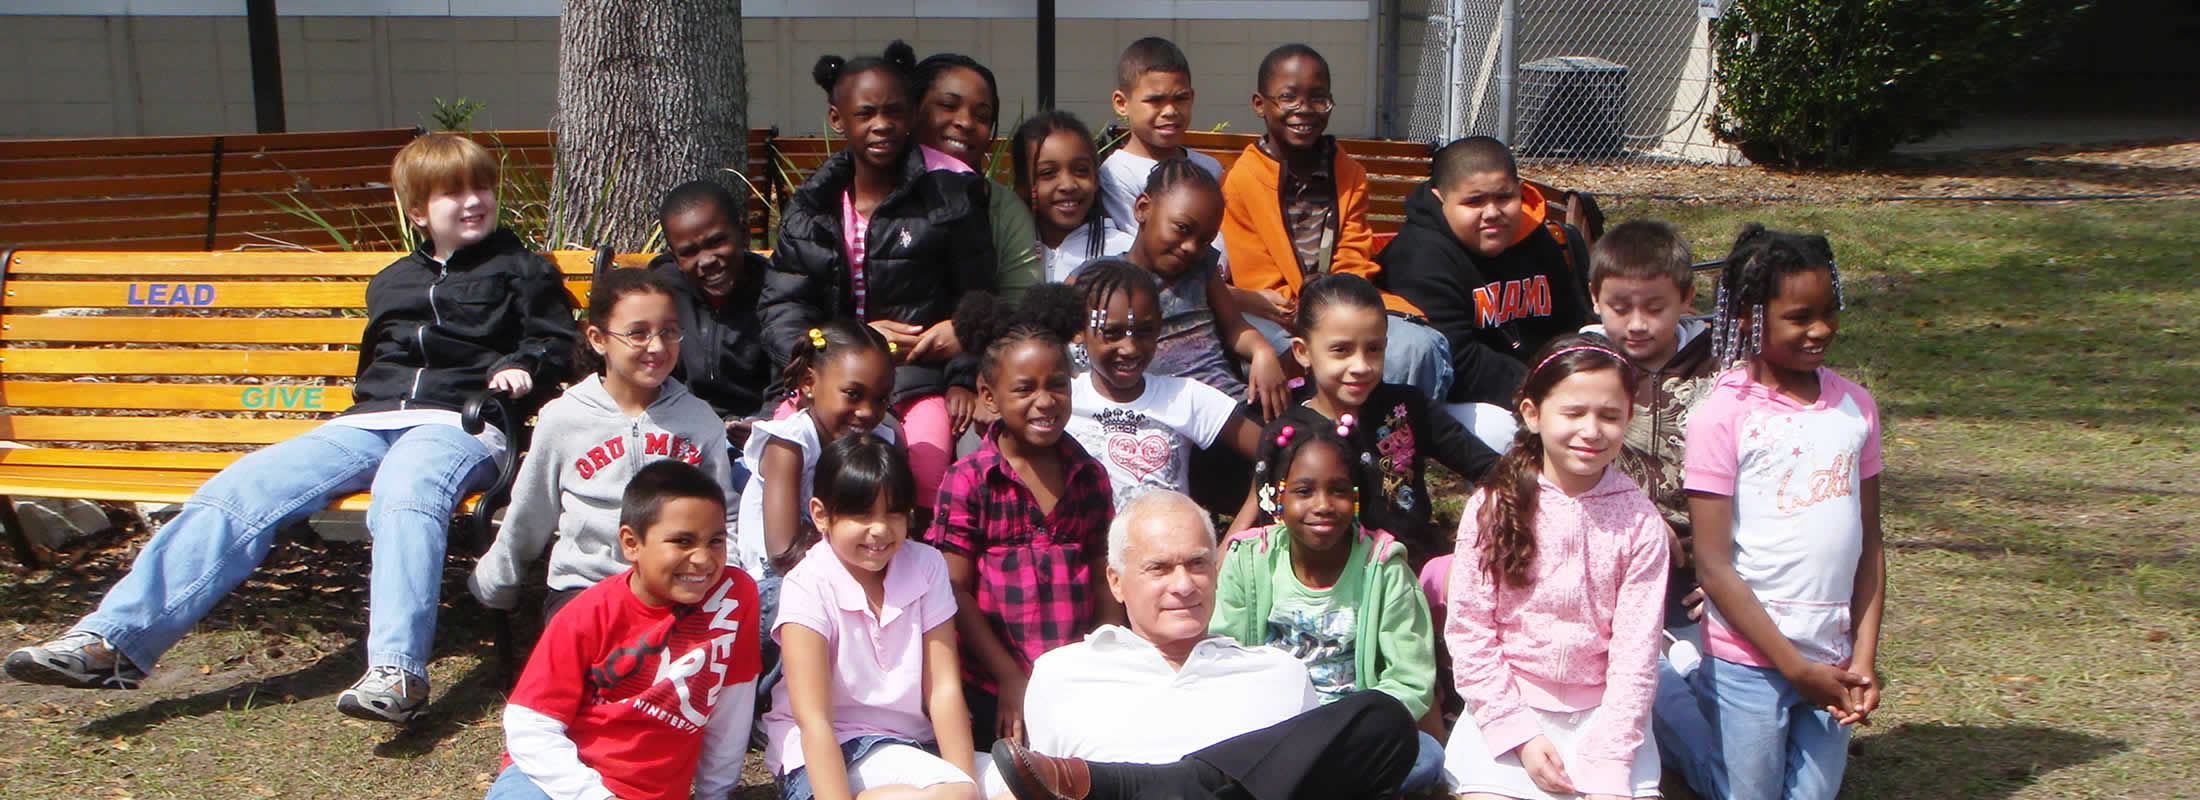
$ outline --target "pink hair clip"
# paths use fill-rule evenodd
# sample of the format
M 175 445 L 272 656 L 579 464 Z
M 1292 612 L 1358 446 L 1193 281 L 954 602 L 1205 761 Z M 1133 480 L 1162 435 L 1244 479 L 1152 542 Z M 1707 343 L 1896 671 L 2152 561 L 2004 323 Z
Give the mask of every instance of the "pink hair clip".
M 1294 427 L 1286 424 L 1280 430 L 1275 439 L 1275 446 L 1279 448 L 1286 446 L 1295 431 Z
M 1355 418 L 1351 413 L 1341 414 L 1338 420 L 1336 431 L 1340 437 L 1349 437 L 1351 428 L 1356 422 Z

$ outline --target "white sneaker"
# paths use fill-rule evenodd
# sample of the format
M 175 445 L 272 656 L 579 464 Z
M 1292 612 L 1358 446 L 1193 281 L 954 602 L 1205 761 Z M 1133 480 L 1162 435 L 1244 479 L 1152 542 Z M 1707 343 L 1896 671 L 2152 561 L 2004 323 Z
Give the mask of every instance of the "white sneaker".
M 428 681 L 394 666 L 375 666 L 340 696 L 337 702 L 338 710 L 347 715 L 362 719 L 403 723 L 416 719 L 426 708 L 430 687 Z

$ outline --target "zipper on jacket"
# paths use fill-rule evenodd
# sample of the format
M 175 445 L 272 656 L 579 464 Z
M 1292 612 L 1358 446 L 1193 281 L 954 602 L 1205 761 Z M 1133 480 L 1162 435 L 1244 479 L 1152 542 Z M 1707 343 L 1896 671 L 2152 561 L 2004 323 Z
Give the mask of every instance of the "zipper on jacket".
M 406 396 L 400 402 L 400 410 L 408 408 L 411 400 L 416 398 L 425 368 L 429 365 L 429 351 L 425 343 L 425 332 L 427 325 L 422 325 L 416 328 L 416 342 L 421 354 L 422 366 L 416 368 L 414 378 Z M 447 275 L 447 265 L 439 264 L 436 278 L 431 283 L 427 292 L 428 303 L 430 307 L 433 324 L 441 324 L 440 314 L 434 303 L 435 289 Z

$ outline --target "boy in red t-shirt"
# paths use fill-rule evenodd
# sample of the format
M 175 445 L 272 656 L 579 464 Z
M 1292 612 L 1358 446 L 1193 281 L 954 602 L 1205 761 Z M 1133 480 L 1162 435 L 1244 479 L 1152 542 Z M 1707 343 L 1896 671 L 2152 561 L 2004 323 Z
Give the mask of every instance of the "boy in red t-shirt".
M 739 780 L 750 731 L 759 663 L 755 583 L 744 573 L 727 565 L 722 487 L 699 469 L 672 459 L 645 466 L 629 483 L 622 499 L 619 542 L 631 569 L 584 590 L 550 620 L 502 714 L 507 746 L 503 771 L 487 793 L 488 800 L 556 798 L 560 800 L 724 798 Z

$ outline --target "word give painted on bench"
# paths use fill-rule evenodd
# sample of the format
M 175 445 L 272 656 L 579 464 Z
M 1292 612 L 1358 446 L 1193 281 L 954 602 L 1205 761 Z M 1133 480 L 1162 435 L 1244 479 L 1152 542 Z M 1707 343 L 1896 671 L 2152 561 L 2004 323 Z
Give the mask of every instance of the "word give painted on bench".
M 252 386 L 241 389 L 241 403 L 246 409 L 259 410 L 290 410 L 294 409 L 323 410 L 325 386 Z
M 208 306 L 213 304 L 216 292 L 213 283 L 130 283 L 126 291 L 126 303 L 130 306 Z

